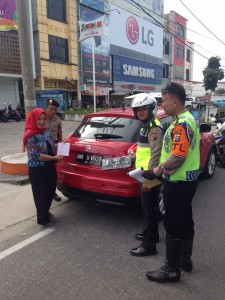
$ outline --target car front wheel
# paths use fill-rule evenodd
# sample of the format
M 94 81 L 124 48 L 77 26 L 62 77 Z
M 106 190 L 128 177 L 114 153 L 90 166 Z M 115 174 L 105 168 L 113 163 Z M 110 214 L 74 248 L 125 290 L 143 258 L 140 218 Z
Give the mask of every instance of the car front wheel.
M 212 149 L 209 154 L 207 160 L 205 168 L 203 172 L 203 176 L 206 178 L 211 178 L 214 174 L 216 166 L 216 155 L 214 150 Z

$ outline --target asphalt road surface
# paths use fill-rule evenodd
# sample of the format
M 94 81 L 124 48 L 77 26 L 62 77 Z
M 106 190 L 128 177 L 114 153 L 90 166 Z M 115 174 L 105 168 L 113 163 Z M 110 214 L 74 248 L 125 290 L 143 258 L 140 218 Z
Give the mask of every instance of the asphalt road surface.
M 224 299 L 225 289 L 224 281 L 225 275 L 225 246 L 224 233 L 225 229 L 224 214 L 225 209 L 224 192 L 224 178 L 225 170 L 218 167 L 213 179 L 207 180 L 200 179 L 196 196 L 193 204 L 196 234 L 193 257 L 194 269 L 191 275 L 182 271 L 182 277 L 180 282 L 176 284 L 158 284 L 149 282 L 145 276 L 146 271 L 161 267 L 164 261 L 165 243 L 165 234 L 162 223 L 160 226 L 160 242 L 157 246 L 158 256 L 137 258 L 129 255 L 130 249 L 140 244 L 134 238 L 135 233 L 141 231 L 142 221 L 140 209 L 126 206 L 117 206 L 102 204 L 86 199 L 70 200 L 51 209 L 57 219 L 51 232 L 44 230 L 37 225 L 35 215 L 15 225 L 1 231 L 0 240 L 0 299 L 22 299 L 26 300 L 59 299 L 122 299 L 126 300 L 131 299 L 161 299 L 172 300 L 176 299 L 215 300 Z M 18 191 L 27 187 L 17 186 Z M 3 183 L 0 188 L 4 189 Z

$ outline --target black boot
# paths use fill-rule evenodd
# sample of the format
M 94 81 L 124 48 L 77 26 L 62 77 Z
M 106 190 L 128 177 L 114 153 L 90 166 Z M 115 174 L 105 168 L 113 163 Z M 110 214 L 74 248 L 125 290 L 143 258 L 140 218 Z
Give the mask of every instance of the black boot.
M 160 283 L 173 282 L 177 282 L 179 281 L 181 276 L 181 272 L 179 267 L 179 263 L 181 254 L 182 246 L 182 240 L 174 239 L 167 239 L 166 242 L 166 260 L 165 264 L 161 269 L 151 272 L 147 272 L 146 275 L 149 280 L 152 281 Z
M 185 238 L 183 242 L 183 247 L 180 260 L 180 264 L 179 264 L 183 271 L 184 270 L 186 272 L 191 272 L 193 268 L 193 264 L 191 259 L 193 246 L 193 235 L 190 235 Z

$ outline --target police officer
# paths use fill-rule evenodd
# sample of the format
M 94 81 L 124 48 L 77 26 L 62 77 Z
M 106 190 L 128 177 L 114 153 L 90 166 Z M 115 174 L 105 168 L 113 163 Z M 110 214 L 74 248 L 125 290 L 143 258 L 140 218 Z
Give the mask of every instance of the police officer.
M 163 179 L 163 193 L 165 208 L 164 224 L 166 232 L 166 258 L 165 265 L 159 270 L 146 273 L 147 278 L 152 281 L 161 283 L 168 282 L 176 282 L 180 280 L 181 274 L 180 267 L 187 272 L 191 272 L 193 265 L 191 259 L 193 245 L 194 231 L 194 223 L 192 217 L 192 200 L 196 192 L 198 172 L 200 163 L 200 142 L 199 131 L 196 125 L 194 118 L 185 107 L 185 102 L 186 94 L 182 85 L 175 83 L 171 83 L 164 89 L 162 98 L 163 102 L 162 105 L 166 114 L 173 117 L 173 121 L 167 130 L 164 136 L 160 165 L 152 170 L 145 172 L 142 176 L 150 180 L 158 176 L 162 175 Z
M 140 120 L 142 124 L 140 128 L 139 137 L 136 154 L 136 169 L 141 167 L 145 170 L 152 169 L 158 165 L 162 146 L 163 132 L 159 121 L 156 117 L 157 107 L 157 102 L 155 98 L 146 93 L 139 93 L 133 100 L 132 106 L 135 118 Z M 130 254 L 134 256 L 138 256 L 153 255 L 157 254 L 156 245 L 159 239 L 158 225 L 159 203 L 159 194 L 160 186 L 156 186 L 150 189 L 142 185 L 141 188 L 141 193 L 143 216 L 144 221 L 143 232 L 142 234 L 136 234 L 136 239 L 142 241 L 140 246 L 131 250 Z
M 48 98 L 46 101 L 46 108 L 47 120 L 46 125 L 49 130 L 50 130 L 52 137 L 53 142 L 56 144 L 59 142 L 62 142 L 62 123 L 60 118 L 56 115 L 58 110 L 59 104 L 56 100 L 52 98 Z M 55 193 L 53 199 L 58 202 L 62 201 L 61 200 L 61 197 Z

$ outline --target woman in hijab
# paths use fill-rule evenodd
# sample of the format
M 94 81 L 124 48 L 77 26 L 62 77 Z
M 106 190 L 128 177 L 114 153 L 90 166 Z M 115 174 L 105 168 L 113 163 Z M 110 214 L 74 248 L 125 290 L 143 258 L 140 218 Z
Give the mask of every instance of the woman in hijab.
M 53 215 L 49 212 L 56 187 L 57 178 L 55 166 L 55 162 L 61 160 L 63 156 L 54 156 L 54 145 L 52 140 L 50 131 L 46 127 L 47 116 L 44 110 L 40 108 L 36 108 L 31 111 L 26 122 L 23 140 L 23 147 L 24 151 L 27 150 L 28 158 L 28 173 L 32 188 L 33 196 L 37 212 L 37 223 L 44 226 L 51 226 L 51 220 L 53 219 Z

